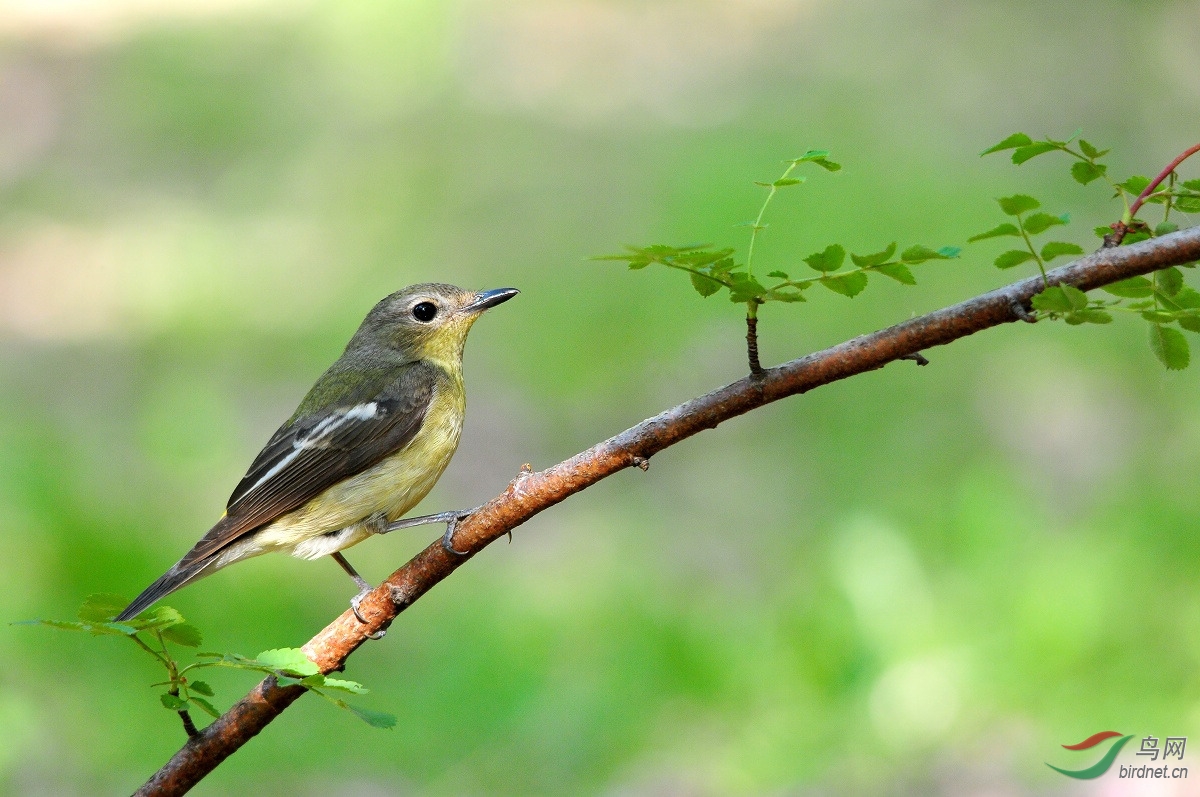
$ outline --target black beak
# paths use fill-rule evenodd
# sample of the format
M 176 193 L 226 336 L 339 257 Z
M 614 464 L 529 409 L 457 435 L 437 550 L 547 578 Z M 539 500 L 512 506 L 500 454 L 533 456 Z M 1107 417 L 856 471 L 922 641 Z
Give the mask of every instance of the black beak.
M 500 304 L 506 301 L 519 293 L 518 289 L 512 288 L 502 288 L 483 291 L 477 293 L 473 302 L 463 308 L 465 312 L 480 312 Z

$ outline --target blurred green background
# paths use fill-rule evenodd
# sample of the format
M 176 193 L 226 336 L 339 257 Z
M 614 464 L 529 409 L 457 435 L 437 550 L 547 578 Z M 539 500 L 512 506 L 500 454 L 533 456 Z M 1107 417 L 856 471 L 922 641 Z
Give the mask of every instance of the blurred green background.
M 835 240 L 860 253 L 907 243 L 956 244 L 1002 220 L 992 198 L 1024 190 L 1076 220 L 1062 237 L 1093 249 L 1092 227 L 1117 218 L 1103 188 L 1077 186 L 1051 155 L 1020 167 L 976 153 L 1014 130 L 1064 137 L 1077 127 L 1113 152 L 1113 174 L 1151 174 L 1200 135 L 1200 2 L 791 2 L 783 0 L 425 2 L 6 0 L 0 6 L 0 619 L 69 618 L 89 592 L 138 593 L 206 531 L 253 456 L 381 296 L 417 280 L 523 290 L 476 327 L 467 351 L 468 419 L 461 450 L 422 510 L 473 506 L 499 492 L 525 461 L 543 468 L 682 400 L 743 375 L 741 310 L 720 298 L 700 301 L 680 275 L 583 260 L 630 243 L 710 241 L 742 248 L 765 181 L 806 147 L 828 148 L 846 167 L 778 198 L 755 262 L 786 269 Z M 1109 327 L 1007 326 L 932 352 L 926 369 L 903 363 L 757 411 L 656 456 L 648 473 L 624 472 L 546 513 L 473 560 L 352 658 L 347 674 L 374 689 L 359 703 L 398 715 L 398 728 L 379 732 L 314 698 L 302 700 L 201 784 L 196 794 L 977 794 L 1123 794 L 1128 781 L 1072 782 L 1045 767 L 1091 764 L 1059 748 L 1105 728 L 1138 735 L 1200 735 L 1200 498 L 1192 468 L 1200 452 L 1200 369 L 1167 374 L 1147 350 L 1145 325 L 1121 317 Z M 120 640 L 0 625 L 0 788 L 13 795 L 129 793 L 183 743 L 178 720 L 159 706 L 151 661 Z M 246 653 L 301 644 L 344 608 L 354 588 L 334 564 L 275 556 L 238 564 L 168 600 L 206 632 L 205 648 Z M 918 288 L 876 283 L 854 302 L 820 291 L 808 305 L 766 307 L 760 327 L 765 361 L 776 363 L 1000 285 L 1018 275 L 989 265 L 1003 242 L 971 246 L 961 260 L 918 267 Z M 438 533 L 425 530 L 365 542 L 348 557 L 375 582 Z M 254 683 L 247 673 L 213 675 L 222 709 Z M 1173 783 L 1137 794 L 1192 794 Z

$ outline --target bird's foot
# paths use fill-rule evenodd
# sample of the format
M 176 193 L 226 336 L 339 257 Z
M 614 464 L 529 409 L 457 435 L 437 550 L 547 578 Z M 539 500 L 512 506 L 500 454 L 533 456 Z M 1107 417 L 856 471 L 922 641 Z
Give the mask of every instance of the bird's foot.
M 354 581 L 359 588 L 359 593 L 351 599 L 350 606 L 356 618 L 361 624 L 368 624 L 360 612 L 360 605 L 363 598 L 375 589 L 361 577 L 340 552 L 334 552 L 331 556 L 345 571 Z M 386 634 L 386 630 L 381 630 L 368 635 L 371 639 L 381 639 Z
M 374 590 L 368 584 L 364 589 L 350 600 L 350 606 L 355 616 L 361 624 L 367 624 L 367 620 L 362 615 L 360 609 L 360 605 L 363 598 Z M 382 629 L 367 636 L 371 639 L 376 640 L 383 638 L 386 634 L 386 630 Z
M 443 548 L 448 552 L 460 556 L 467 555 L 470 551 L 459 551 L 453 547 L 453 536 L 458 523 L 475 513 L 481 507 L 476 507 L 471 509 L 445 512 L 401 520 L 388 524 L 385 531 L 377 533 L 384 533 L 428 524 L 441 523 L 446 523 L 446 531 L 442 539 Z

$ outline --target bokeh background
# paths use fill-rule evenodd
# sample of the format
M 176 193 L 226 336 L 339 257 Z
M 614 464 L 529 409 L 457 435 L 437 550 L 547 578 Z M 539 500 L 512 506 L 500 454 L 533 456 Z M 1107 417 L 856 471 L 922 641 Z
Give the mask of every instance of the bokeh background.
M 748 221 L 785 158 L 827 147 L 846 168 L 780 196 L 756 257 L 762 268 L 803 269 L 800 258 L 837 240 L 862 253 L 898 242 L 954 245 L 1002 220 L 992 198 L 1024 190 L 1076 219 L 1061 237 L 1094 248 L 1092 227 L 1117 217 L 1104 188 L 1077 186 L 1051 155 L 1020 167 L 977 152 L 1015 130 L 1066 137 L 1076 128 L 1107 148 L 1115 175 L 1150 174 L 1200 136 L 1200 2 L 1071 2 L 766 0 L 343 2 L 264 0 L 3 0 L 0 20 L 0 619 L 69 618 L 89 592 L 135 594 L 179 557 L 214 520 L 249 461 L 381 296 L 417 280 L 523 291 L 476 326 L 467 353 L 469 416 L 460 452 L 422 510 L 472 506 L 499 492 L 525 461 L 543 468 L 658 411 L 744 374 L 741 311 L 719 297 L 701 301 L 679 275 L 584 260 L 631 243 L 711 241 L 745 249 Z M 1059 748 L 1105 728 L 1140 735 L 1200 735 L 1200 490 L 1200 369 L 1168 374 L 1147 350 L 1145 324 L 1124 318 L 1107 327 L 1007 326 L 929 353 L 929 368 L 903 363 L 757 411 L 656 456 L 648 473 L 623 472 L 538 518 L 472 561 L 353 657 L 347 674 L 374 689 L 358 703 L 399 716 L 395 730 L 378 731 L 314 698 L 302 700 L 198 787 L 196 794 L 1042 795 L 1193 794 L 1184 785 L 1066 780 L 1043 763 L 1084 767 L 1093 759 Z M 129 793 L 184 741 L 177 719 L 159 706 L 151 661 L 122 640 L 0 626 L 0 789 L 12 795 Z M 301 644 L 343 609 L 354 588 L 334 564 L 265 556 L 219 573 L 168 600 L 205 631 L 205 648 L 244 653 Z M 766 361 L 786 360 L 1010 281 L 989 264 L 1004 242 L 972 245 L 961 260 L 918 267 L 919 288 L 875 283 L 854 302 L 816 289 L 810 304 L 765 309 L 761 326 Z M 349 558 L 377 581 L 435 536 L 429 529 L 365 542 Z M 253 685 L 247 673 L 214 673 L 222 709 Z

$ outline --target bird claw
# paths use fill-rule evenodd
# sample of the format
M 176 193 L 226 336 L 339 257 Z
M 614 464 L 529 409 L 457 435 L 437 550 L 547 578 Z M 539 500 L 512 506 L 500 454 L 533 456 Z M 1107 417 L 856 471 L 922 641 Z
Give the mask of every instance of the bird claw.
M 371 590 L 367 589 L 354 596 L 350 601 L 350 607 L 357 620 L 362 624 L 367 624 L 367 620 L 362 615 L 359 608 L 362 600 Z M 383 638 L 386 634 L 386 629 L 381 630 L 367 635 L 370 639 L 377 640 Z
M 460 520 L 470 516 L 475 510 L 469 512 L 456 514 L 447 521 L 447 527 L 442 539 L 442 547 L 449 553 L 459 556 L 467 556 L 471 551 L 460 551 L 454 548 L 453 543 L 453 536 Z

